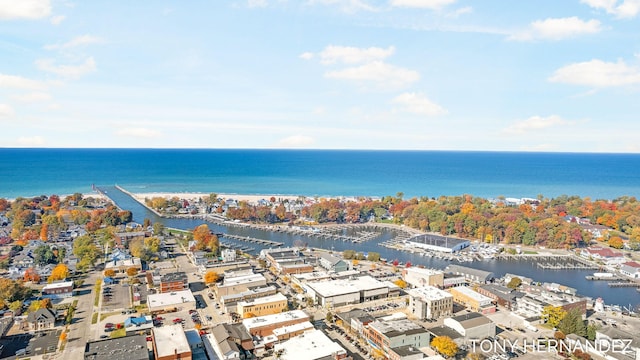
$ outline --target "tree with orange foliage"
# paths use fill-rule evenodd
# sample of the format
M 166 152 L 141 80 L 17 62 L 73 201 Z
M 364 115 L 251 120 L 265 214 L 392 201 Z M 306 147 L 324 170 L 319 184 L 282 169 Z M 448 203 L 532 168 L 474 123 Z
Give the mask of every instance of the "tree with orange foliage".
M 42 223 L 40 234 L 40 240 L 45 241 L 45 243 L 48 239 L 48 233 L 49 225 L 45 223 L 43 225 Z
M 206 284 L 210 284 L 214 283 L 218 281 L 219 277 L 218 273 L 212 270 L 205 272 L 204 280 Z
M 616 249 L 622 249 L 624 245 L 624 243 L 622 239 L 618 236 L 614 236 L 610 238 L 608 242 L 609 246 Z
M 52 282 L 58 280 L 63 280 L 67 278 L 69 274 L 69 272 L 68 267 L 64 264 L 57 264 L 52 271 L 52 272 L 48 279 L 48 282 Z
M 131 277 L 135 276 L 138 272 L 138 269 L 134 267 L 131 267 L 126 270 L 127 275 Z
M 116 273 L 115 272 L 113 269 L 108 269 L 104 271 L 104 276 L 109 277 L 114 277 Z
M 40 276 L 35 270 L 32 266 L 25 271 L 23 278 L 25 282 L 29 282 L 30 281 L 36 283 L 40 282 L 41 277 Z
M 62 342 L 66 341 L 67 337 L 67 332 L 62 332 L 59 338 L 60 341 Z

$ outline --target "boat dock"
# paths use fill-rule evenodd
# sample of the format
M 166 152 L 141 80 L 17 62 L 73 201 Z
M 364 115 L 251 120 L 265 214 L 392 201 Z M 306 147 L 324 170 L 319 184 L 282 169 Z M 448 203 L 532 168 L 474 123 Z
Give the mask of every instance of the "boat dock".
M 224 247 L 242 251 L 243 252 L 247 253 L 255 251 L 255 248 L 251 247 L 244 246 L 228 242 L 226 242 L 220 241 L 220 245 Z
M 531 261 L 536 263 L 536 267 L 543 269 L 556 270 L 597 270 L 601 267 L 586 260 L 571 254 L 567 255 L 563 254 L 524 254 L 518 255 L 504 254 L 495 255 L 497 259 L 519 261 Z
M 225 238 L 233 240 L 254 243 L 269 246 L 282 246 L 283 244 L 282 242 L 278 242 L 264 239 L 253 238 L 248 236 L 243 236 L 228 234 L 222 234 L 222 237 Z
M 610 287 L 633 287 L 640 288 L 640 282 L 625 281 L 622 281 L 618 282 L 611 282 L 607 284 Z

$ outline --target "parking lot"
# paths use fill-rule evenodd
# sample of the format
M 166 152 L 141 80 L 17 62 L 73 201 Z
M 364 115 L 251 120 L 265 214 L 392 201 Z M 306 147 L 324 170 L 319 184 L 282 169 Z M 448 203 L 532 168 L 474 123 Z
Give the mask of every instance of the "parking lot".
M 121 279 L 111 285 L 107 285 L 103 284 L 102 297 L 102 305 L 101 312 L 110 312 L 131 308 L 131 298 L 129 284 L 125 283 Z
M 0 355 L 0 359 L 14 359 L 16 358 L 15 354 L 18 350 L 26 348 L 29 343 L 29 341 L 34 335 L 26 333 L 24 334 L 20 334 L 7 336 L 3 338 L 0 342 L 4 347 L 2 352 Z
M 358 358 L 367 359 L 371 358 L 368 352 L 367 346 L 363 344 L 354 336 L 348 334 L 340 327 L 332 324 L 322 330 L 326 333 L 326 335 L 338 342 L 352 355 L 354 359 Z

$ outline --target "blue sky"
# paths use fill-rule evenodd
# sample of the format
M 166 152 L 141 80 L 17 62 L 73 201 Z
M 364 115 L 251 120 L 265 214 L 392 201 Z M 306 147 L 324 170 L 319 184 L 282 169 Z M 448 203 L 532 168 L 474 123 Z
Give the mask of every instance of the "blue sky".
M 292 148 L 552 151 L 575 152 L 640 152 L 640 0 L 538 0 L 506 1 L 422 0 L 360 0 L 114 1 L 0 0 L 0 147 Z

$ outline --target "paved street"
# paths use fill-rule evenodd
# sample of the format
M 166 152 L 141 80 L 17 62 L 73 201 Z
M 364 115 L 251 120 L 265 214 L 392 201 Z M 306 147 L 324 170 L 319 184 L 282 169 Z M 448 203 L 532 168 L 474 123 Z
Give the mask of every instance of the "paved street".
M 96 280 L 100 275 L 100 271 L 95 271 L 89 274 L 80 290 L 80 294 L 76 298 L 78 301 L 72 324 L 69 327 L 69 331 L 67 335 L 67 343 L 61 358 L 72 360 L 80 360 L 84 359 L 85 344 L 91 340 L 91 320 L 93 312 L 98 310 L 93 306 L 94 302 L 95 292 L 94 288 Z

